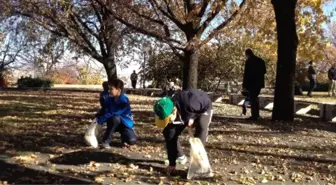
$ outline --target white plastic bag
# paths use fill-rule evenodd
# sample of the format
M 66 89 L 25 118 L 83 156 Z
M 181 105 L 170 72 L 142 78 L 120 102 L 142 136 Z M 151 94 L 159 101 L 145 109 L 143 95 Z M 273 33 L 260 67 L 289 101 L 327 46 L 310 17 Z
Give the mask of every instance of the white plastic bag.
M 190 164 L 187 176 L 187 179 L 191 179 L 195 177 L 213 177 L 213 174 L 206 151 L 200 139 L 192 136 L 193 135 L 191 130 L 190 129 L 188 130 L 190 135 L 189 142 L 191 147 L 190 150 Z
M 94 120 L 89 126 L 86 132 L 84 137 L 87 144 L 95 148 L 99 147 L 98 146 L 98 143 L 96 135 L 96 129 L 98 125 L 96 121 Z
M 102 125 L 98 124 L 97 125 L 95 131 L 95 135 L 97 139 L 98 140 L 102 138 L 104 134 L 104 132 L 103 129 L 104 131 L 104 126 L 105 124 Z

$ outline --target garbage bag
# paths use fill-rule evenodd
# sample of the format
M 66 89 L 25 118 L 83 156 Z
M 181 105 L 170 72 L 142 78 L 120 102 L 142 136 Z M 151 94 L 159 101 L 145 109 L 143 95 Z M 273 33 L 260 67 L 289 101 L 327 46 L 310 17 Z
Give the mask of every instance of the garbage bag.
M 206 151 L 200 139 L 194 137 L 190 137 L 189 139 L 190 147 L 191 145 L 190 152 L 190 164 L 187 176 L 187 179 L 191 179 L 195 177 L 213 177 L 213 174 Z
M 95 131 L 95 135 L 98 141 L 103 137 L 105 128 L 104 127 L 105 124 L 102 125 L 98 124 L 97 125 Z
M 98 125 L 96 121 L 93 121 L 89 126 L 85 134 L 84 139 L 85 137 L 85 142 L 89 145 L 95 148 L 99 147 L 98 146 L 98 143 L 96 135 L 96 129 Z

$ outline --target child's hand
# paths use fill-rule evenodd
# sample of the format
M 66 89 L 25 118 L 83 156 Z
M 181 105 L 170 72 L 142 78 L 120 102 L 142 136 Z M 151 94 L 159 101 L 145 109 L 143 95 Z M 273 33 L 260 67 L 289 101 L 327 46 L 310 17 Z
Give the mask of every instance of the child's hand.
M 194 119 L 190 119 L 188 123 L 188 127 L 192 127 L 193 123 L 194 123 Z

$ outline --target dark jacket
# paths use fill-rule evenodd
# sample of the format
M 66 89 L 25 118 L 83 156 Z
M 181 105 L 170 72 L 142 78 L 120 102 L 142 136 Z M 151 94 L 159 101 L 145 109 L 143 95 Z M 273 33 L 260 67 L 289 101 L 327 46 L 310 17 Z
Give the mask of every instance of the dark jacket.
M 243 88 L 246 88 L 247 90 L 256 89 L 260 89 L 265 87 L 265 80 L 266 68 L 264 60 L 254 55 L 250 57 L 246 60 L 244 73 L 243 82 Z
M 329 69 L 328 72 L 328 79 L 331 80 L 336 80 L 336 69 L 333 67 Z
M 316 79 L 316 70 L 311 64 L 308 69 L 308 78 L 309 80 L 313 80 Z
M 175 105 L 182 120 L 186 125 L 190 119 L 195 119 L 203 113 L 210 109 L 212 109 L 212 102 L 208 95 L 204 92 L 199 90 L 190 89 L 179 92 L 172 99 Z
M 138 77 L 139 76 L 135 73 L 132 73 L 131 76 L 131 81 L 137 81 Z
M 104 104 L 104 102 L 108 99 L 110 95 L 108 91 L 102 91 L 100 94 L 100 100 L 99 98 L 100 104 L 102 109 L 105 109 Z

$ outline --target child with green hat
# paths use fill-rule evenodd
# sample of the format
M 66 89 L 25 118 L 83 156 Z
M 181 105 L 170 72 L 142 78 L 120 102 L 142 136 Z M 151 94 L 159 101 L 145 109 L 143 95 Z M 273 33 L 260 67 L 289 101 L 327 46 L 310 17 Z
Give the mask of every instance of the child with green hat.
M 167 152 L 168 155 L 169 165 L 166 172 L 171 173 L 175 171 L 176 164 L 176 160 L 186 161 L 187 160 L 184 154 L 178 141 L 178 137 L 187 126 L 190 128 L 195 128 L 195 135 L 193 136 L 200 138 L 200 139 L 205 147 L 206 137 L 207 139 L 209 125 L 211 121 L 213 111 L 212 108 L 212 102 L 208 95 L 204 92 L 199 90 L 190 89 L 179 92 L 172 98 L 166 97 L 162 98 L 156 102 L 154 106 L 155 118 L 155 123 L 158 128 L 163 128 L 163 134 L 165 139 Z M 178 121 L 176 121 L 178 117 Z

